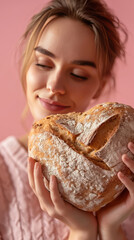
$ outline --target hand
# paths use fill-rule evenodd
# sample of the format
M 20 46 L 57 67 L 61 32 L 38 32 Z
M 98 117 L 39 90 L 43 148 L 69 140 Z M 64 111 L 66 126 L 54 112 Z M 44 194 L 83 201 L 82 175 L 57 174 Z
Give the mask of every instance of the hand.
M 70 240 L 73 239 L 80 239 L 84 240 L 89 239 L 96 239 L 97 231 L 97 223 L 96 219 L 92 213 L 90 213 L 80 210 L 63 200 L 58 190 L 58 188 L 55 176 L 51 176 L 50 179 L 49 185 L 50 191 L 48 191 L 45 187 L 44 183 L 41 169 L 41 165 L 33 159 L 29 157 L 28 162 L 28 176 L 30 185 L 37 197 L 39 201 L 40 206 L 42 210 L 47 212 L 49 216 L 56 218 L 60 220 L 64 223 L 70 227 Z M 47 181 L 46 178 L 45 181 Z
M 122 183 L 123 183 L 126 188 L 122 194 L 114 201 L 110 204 L 100 210 L 97 214 L 98 222 L 100 226 L 100 232 L 102 228 L 105 231 L 110 231 L 114 233 L 115 233 L 116 230 L 119 231 L 121 223 L 131 215 L 134 211 L 134 182 L 131 180 L 121 172 L 119 172 L 118 175 L 118 177 Z M 134 160 L 130 159 L 125 153 L 123 156 L 122 154 L 122 160 L 127 167 L 134 173 Z M 129 150 L 134 154 L 134 145 L 133 143 L 129 143 L 128 146 Z M 115 238 L 112 235 L 113 239 Z M 125 238 L 120 238 L 123 239 Z

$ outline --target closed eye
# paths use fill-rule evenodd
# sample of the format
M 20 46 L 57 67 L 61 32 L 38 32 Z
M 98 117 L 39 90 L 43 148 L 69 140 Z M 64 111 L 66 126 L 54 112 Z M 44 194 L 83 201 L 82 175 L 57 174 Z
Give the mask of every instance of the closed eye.
M 40 67 L 43 68 L 47 68 L 51 69 L 52 67 L 51 66 L 42 64 L 36 63 L 35 65 Z
M 77 75 L 73 73 L 71 73 L 72 76 L 79 79 L 86 80 L 89 78 L 79 75 Z

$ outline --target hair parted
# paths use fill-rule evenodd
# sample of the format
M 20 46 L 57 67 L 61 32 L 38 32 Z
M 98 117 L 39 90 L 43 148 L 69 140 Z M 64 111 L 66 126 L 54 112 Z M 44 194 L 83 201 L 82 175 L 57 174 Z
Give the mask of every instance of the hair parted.
M 95 36 L 96 47 L 97 55 L 97 60 L 99 72 L 101 77 L 108 76 L 112 76 L 112 72 L 113 68 L 116 58 L 120 58 L 125 57 L 125 45 L 127 38 L 127 32 L 125 27 L 119 20 L 112 12 L 108 7 L 104 1 L 100 0 L 52 0 L 37 14 L 32 17 L 31 21 L 27 27 L 26 31 L 23 36 L 23 42 L 25 42 L 25 47 L 22 58 L 22 65 L 21 72 L 22 84 L 24 88 L 24 81 L 27 70 L 30 63 L 31 55 L 32 57 L 33 50 L 39 39 L 39 36 L 46 22 L 49 18 L 53 16 L 58 17 L 67 17 L 78 20 L 84 23 L 94 32 Z M 122 32 L 125 38 L 120 37 Z

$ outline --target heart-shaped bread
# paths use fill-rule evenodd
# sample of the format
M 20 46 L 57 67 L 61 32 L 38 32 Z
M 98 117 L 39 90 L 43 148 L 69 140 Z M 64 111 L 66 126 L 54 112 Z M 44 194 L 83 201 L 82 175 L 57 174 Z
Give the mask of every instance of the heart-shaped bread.
M 123 191 L 124 187 L 117 177 L 118 171 L 121 171 L 132 179 L 133 175 L 130 171 L 124 164 L 121 159 L 122 154 L 127 153 L 132 159 L 133 157 L 127 146 L 130 141 L 134 141 L 134 109 L 131 107 L 123 104 L 115 103 L 106 103 L 97 105 L 86 112 L 82 113 L 75 113 L 52 115 L 34 123 L 30 133 L 28 146 L 29 150 L 29 156 L 39 161 L 42 165 L 42 172 L 49 182 L 50 175 L 55 175 L 57 178 L 59 190 L 64 199 L 80 209 L 87 211 L 96 211 L 114 199 Z

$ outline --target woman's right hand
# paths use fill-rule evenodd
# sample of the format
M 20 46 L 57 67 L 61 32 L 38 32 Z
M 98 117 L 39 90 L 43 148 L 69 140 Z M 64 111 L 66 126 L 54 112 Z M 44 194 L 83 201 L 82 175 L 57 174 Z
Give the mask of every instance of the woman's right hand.
M 59 192 L 57 184 L 56 177 L 55 176 L 51 176 L 49 185 L 50 191 L 47 190 L 44 184 L 40 163 L 36 162 L 33 158 L 28 158 L 28 176 L 30 185 L 32 189 L 37 197 L 39 201 L 40 206 L 42 210 L 47 212 L 49 216 L 56 218 L 60 220 L 68 226 L 69 226 L 70 230 L 70 235 L 69 240 L 96 240 L 97 238 L 97 222 L 95 216 L 91 213 L 80 210 L 63 200 Z

